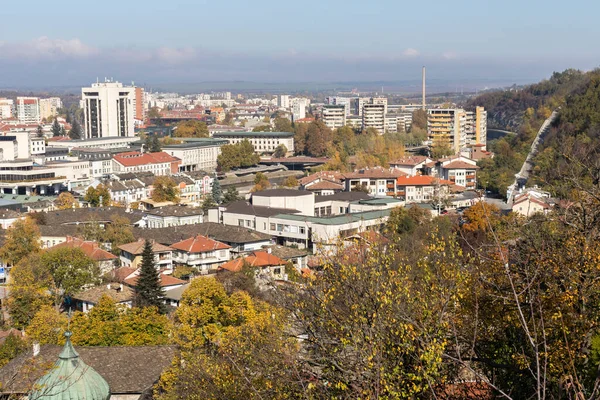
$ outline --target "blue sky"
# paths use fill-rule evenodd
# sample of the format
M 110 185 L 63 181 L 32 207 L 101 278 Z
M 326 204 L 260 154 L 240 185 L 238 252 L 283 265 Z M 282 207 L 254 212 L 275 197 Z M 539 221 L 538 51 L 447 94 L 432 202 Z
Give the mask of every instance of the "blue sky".
M 600 64 L 600 51 L 597 45 L 600 27 L 596 20 L 600 10 L 600 2 L 575 0 L 568 2 L 530 0 L 478 1 L 325 0 L 275 1 L 133 0 L 90 2 L 66 0 L 55 2 L 32 0 L 3 2 L 0 29 L 0 86 L 75 85 L 107 76 L 125 81 L 134 80 L 155 83 L 174 83 L 236 80 L 270 82 L 392 81 L 418 79 L 421 65 L 427 65 L 429 77 L 451 82 L 500 81 L 533 81 L 568 67 L 590 69 Z

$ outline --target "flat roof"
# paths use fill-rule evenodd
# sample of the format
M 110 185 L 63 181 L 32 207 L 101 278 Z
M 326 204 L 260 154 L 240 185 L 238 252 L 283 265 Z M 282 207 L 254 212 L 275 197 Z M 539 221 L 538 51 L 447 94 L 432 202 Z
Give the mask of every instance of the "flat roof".
M 363 200 L 352 202 L 354 204 L 375 205 L 386 204 L 400 203 L 403 203 L 403 201 L 395 198 L 389 198 L 375 198 Z
M 291 132 L 215 132 L 212 137 L 293 137 L 295 133 Z
M 189 148 L 206 147 L 224 145 L 228 143 L 228 141 L 223 139 L 207 138 L 195 138 L 199 140 L 190 141 L 186 141 L 185 143 L 166 145 L 161 147 L 163 150 L 168 149 L 182 149 Z
M 273 217 L 286 220 L 310 222 L 314 224 L 327 225 L 337 225 L 364 220 L 374 220 L 390 216 L 391 209 L 387 209 L 385 210 L 377 210 L 339 215 L 324 217 L 318 217 L 288 214 L 278 214 Z

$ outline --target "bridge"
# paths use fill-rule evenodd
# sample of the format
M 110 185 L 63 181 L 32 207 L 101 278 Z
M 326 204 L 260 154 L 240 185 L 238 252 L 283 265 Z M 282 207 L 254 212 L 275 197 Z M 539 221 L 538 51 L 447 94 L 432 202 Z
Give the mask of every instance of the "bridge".
M 533 168 L 533 158 L 537 155 L 538 149 L 545 135 L 548 131 L 551 125 L 556 120 L 560 106 L 558 109 L 554 110 L 549 118 L 544 121 L 537 134 L 531 146 L 531 148 L 518 174 L 515 175 L 515 180 L 512 185 L 509 186 L 507 190 L 507 204 L 511 205 L 516 191 L 525 186 L 526 183 Z

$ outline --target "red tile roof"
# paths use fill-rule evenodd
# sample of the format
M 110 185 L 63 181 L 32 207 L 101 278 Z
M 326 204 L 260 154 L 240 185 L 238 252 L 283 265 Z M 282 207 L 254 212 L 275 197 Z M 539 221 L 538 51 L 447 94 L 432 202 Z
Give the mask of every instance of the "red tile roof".
M 170 163 L 179 161 L 181 160 L 177 158 L 172 156 L 164 152 L 148 153 L 142 153 L 135 151 L 131 151 L 133 152 L 128 152 L 116 154 L 113 158 L 114 160 L 127 167 L 143 165 L 165 163 Z
M 124 266 L 117 269 L 113 272 L 113 276 L 118 282 L 122 282 L 126 279 L 130 277 L 132 275 L 137 271 L 137 269 L 130 267 Z
M 379 167 L 375 168 L 365 169 L 360 170 L 350 173 L 345 173 L 344 176 L 346 179 L 357 178 L 361 178 L 368 179 L 372 178 L 393 179 L 403 176 L 407 176 L 407 174 L 403 172 L 396 169 L 386 169 Z
M 448 169 L 479 169 L 478 165 L 473 165 L 463 161 L 453 161 L 448 164 L 444 165 L 443 168 Z
M 299 182 L 302 186 L 320 179 L 326 179 L 332 181 L 341 181 L 344 177 L 343 173 L 335 171 L 321 171 L 299 179 Z
M 397 185 L 404 186 L 421 186 L 432 185 L 436 184 L 436 177 L 424 175 L 420 175 L 416 176 L 406 176 L 397 178 Z M 445 180 L 439 180 L 439 184 L 446 185 L 452 184 L 452 182 Z
M 393 162 L 388 163 L 391 165 L 404 165 L 415 166 L 428 160 L 428 157 L 424 156 L 405 156 Z
M 67 236 L 67 240 L 64 242 L 51 247 L 49 249 L 66 248 L 79 248 L 90 258 L 96 261 L 104 261 L 111 260 L 119 258 L 118 257 L 109 252 L 104 250 L 99 247 L 98 243 L 91 241 L 87 241 L 77 238 Z
M 306 187 L 306 190 L 310 191 L 317 190 L 342 190 L 345 188 L 342 184 L 334 182 L 327 180 L 323 180 L 321 181 Z
M 197 235 L 197 236 L 175 243 L 171 245 L 172 248 L 185 251 L 189 253 L 200 253 L 231 248 L 232 247 L 223 243 L 206 237 L 201 235 Z
M 286 265 L 286 261 L 269 253 L 265 251 L 254 251 L 249 255 L 245 257 L 232 260 L 220 266 L 219 269 L 224 269 L 233 272 L 237 272 L 241 270 L 245 262 L 248 266 L 257 267 L 262 267 L 277 266 Z

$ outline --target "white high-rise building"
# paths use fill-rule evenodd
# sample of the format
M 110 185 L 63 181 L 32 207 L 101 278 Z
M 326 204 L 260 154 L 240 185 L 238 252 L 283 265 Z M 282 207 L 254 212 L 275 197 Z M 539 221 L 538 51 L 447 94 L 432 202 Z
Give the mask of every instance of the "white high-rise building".
M 362 114 L 362 125 L 363 131 L 370 127 L 374 128 L 381 134 L 385 134 L 385 114 L 386 106 L 383 104 L 364 104 Z
M 278 107 L 286 109 L 289 109 L 290 107 L 290 96 L 288 95 L 279 95 L 278 98 Z
M 40 109 L 39 98 L 35 97 L 17 97 L 17 116 L 20 123 L 25 124 L 38 124 L 41 122 Z
M 323 105 L 322 110 L 322 119 L 326 126 L 332 129 L 340 128 L 346 125 L 346 107 L 343 105 Z
M 385 107 L 385 112 L 387 115 L 387 105 L 388 101 L 387 98 L 383 97 L 372 97 L 370 101 L 371 104 L 375 104 L 384 105 Z
M 121 137 L 125 137 L 134 136 L 134 113 L 135 87 L 124 87 L 121 83 L 109 81 L 108 82 L 96 83 L 92 84 L 91 87 L 82 88 L 82 96 L 84 107 L 84 129 L 86 138 Z
M 306 98 L 293 98 L 291 101 L 291 107 L 293 119 L 295 121 L 306 117 L 306 109 L 310 103 L 310 100 Z
M 0 98 L 0 119 L 7 119 L 12 118 L 12 117 L 14 102 L 12 99 Z

